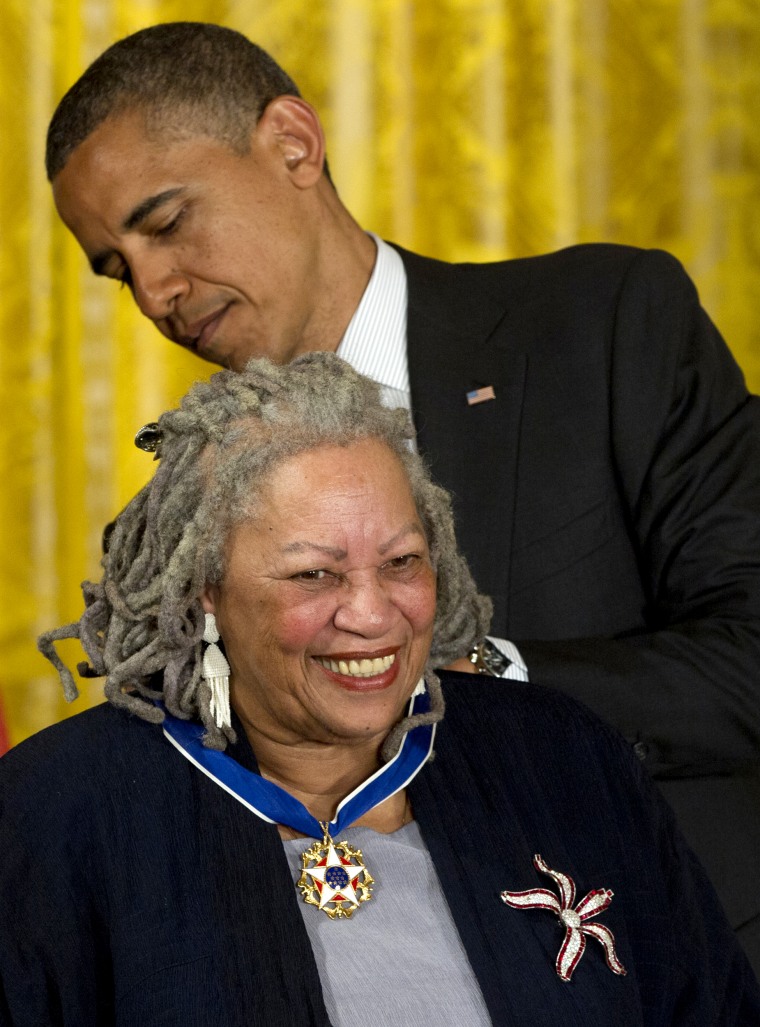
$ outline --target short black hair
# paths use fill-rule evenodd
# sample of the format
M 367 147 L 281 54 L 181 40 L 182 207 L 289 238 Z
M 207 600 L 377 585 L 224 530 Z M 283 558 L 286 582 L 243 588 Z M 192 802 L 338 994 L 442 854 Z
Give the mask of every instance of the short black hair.
M 175 124 L 223 140 L 239 152 L 247 152 L 251 133 L 267 105 L 280 95 L 301 96 L 295 83 L 267 52 L 236 31 L 214 24 L 198 22 L 171 22 L 146 28 L 118 41 L 102 53 L 64 95 L 51 120 L 47 134 L 46 169 L 50 182 L 62 170 L 74 150 L 108 117 L 131 109 L 143 110 L 151 123 L 161 127 Z

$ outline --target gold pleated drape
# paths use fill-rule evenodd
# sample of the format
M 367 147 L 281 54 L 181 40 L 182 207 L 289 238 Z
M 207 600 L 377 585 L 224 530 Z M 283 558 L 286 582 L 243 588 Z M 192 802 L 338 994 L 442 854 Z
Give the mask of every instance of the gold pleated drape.
M 760 324 L 755 309 L 760 290 L 760 3 L 756 0 L 475 0 L 154 0 L 4 0 L 0 52 L 0 287 L 0 469 L 0 584 L 2 588 L 0 695 L 12 743 L 100 698 L 100 683 L 83 682 L 81 701 L 66 708 L 57 681 L 33 644 L 38 631 L 75 619 L 81 610 L 80 581 L 98 574 L 101 528 L 151 474 L 151 459 L 131 445 L 135 430 L 177 400 L 193 378 L 210 373 L 209 366 L 175 350 L 139 317 L 113 284 L 93 279 L 76 245 L 57 222 L 43 170 L 44 131 L 56 101 L 91 59 L 115 39 L 159 20 L 212 20 L 241 30 L 276 55 L 323 114 L 332 169 L 340 192 L 363 226 L 420 252 L 451 260 L 479 260 L 536 253 L 580 241 L 601 240 L 667 248 L 685 263 L 756 392 L 760 390 Z M 73 642 L 63 651 L 70 663 L 82 658 Z

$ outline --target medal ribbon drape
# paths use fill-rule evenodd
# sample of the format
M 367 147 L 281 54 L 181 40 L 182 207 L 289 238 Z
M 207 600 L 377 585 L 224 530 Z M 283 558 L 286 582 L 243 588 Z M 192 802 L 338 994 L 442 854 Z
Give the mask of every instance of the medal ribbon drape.
M 204 730 L 200 724 L 178 719 L 166 713 L 163 728 L 166 737 L 189 761 L 252 812 L 267 822 L 284 824 L 318 840 L 301 855 L 301 874 L 297 886 L 307 904 L 315 906 L 333 920 L 351 917 L 360 904 L 370 899 L 375 881 L 365 864 L 361 850 L 355 849 L 346 841 L 335 843 L 331 835 L 351 825 L 366 812 L 404 788 L 421 769 L 432 751 L 436 725 L 420 725 L 405 734 L 396 756 L 365 781 L 339 804 L 333 822 L 319 822 L 304 805 L 279 786 L 244 768 L 227 754 L 204 747 L 202 741 Z M 419 684 L 409 703 L 409 714 L 427 712 L 430 707 L 429 695 Z
M 333 835 L 356 821 L 366 812 L 405 787 L 416 775 L 429 757 L 433 747 L 435 725 L 421 725 L 406 733 L 396 756 L 339 803 L 334 820 L 326 824 L 319 822 L 301 802 L 277 785 L 246 769 L 225 753 L 205 748 L 202 743 L 204 728 L 197 723 L 181 720 L 166 713 L 163 728 L 165 736 L 187 759 L 252 812 L 267 822 L 284 824 L 308 836 L 322 839 L 326 833 Z M 429 698 L 427 692 L 412 697 L 409 713 L 423 713 L 429 710 Z

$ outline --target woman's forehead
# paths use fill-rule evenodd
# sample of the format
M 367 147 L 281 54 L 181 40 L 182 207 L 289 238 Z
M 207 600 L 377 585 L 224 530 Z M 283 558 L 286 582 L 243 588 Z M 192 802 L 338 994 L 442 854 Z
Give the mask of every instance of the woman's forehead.
M 321 497 L 348 494 L 358 500 L 367 492 L 396 501 L 411 499 L 411 489 L 406 470 L 400 458 L 381 441 L 374 439 L 364 439 L 344 445 L 326 444 L 307 449 L 274 462 L 262 478 L 261 494 L 276 504 L 291 499 L 308 507 L 314 505 Z
M 381 442 L 366 439 L 346 446 L 325 445 L 304 451 L 279 461 L 259 484 L 242 495 L 237 520 L 257 524 L 270 540 L 282 545 L 297 546 L 299 538 L 305 543 L 311 539 L 319 545 L 331 538 L 334 546 L 343 546 L 342 538 L 357 540 L 371 538 L 373 545 L 382 548 L 390 545 L 394 538 L 413 531 L 423 533 L 406 470 L 400 458 Z

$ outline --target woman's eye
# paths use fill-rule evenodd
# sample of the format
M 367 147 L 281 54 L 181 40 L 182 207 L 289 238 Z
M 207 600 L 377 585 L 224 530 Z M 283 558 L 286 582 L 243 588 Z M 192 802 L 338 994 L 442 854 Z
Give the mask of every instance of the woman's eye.
M 307 581 L 316 581 L 324 579 L 328 576 L 328 572 L 322 569 L 316 569 L 314 570 L 310 570 L 299 572 L 292 576 L 293 579 Z
M 402 570 L 409 569 L 419 561 L 420 557 L 416 554 L 405 554 L 389 561 L 386 565 L 389 569 L 398 570 Z

